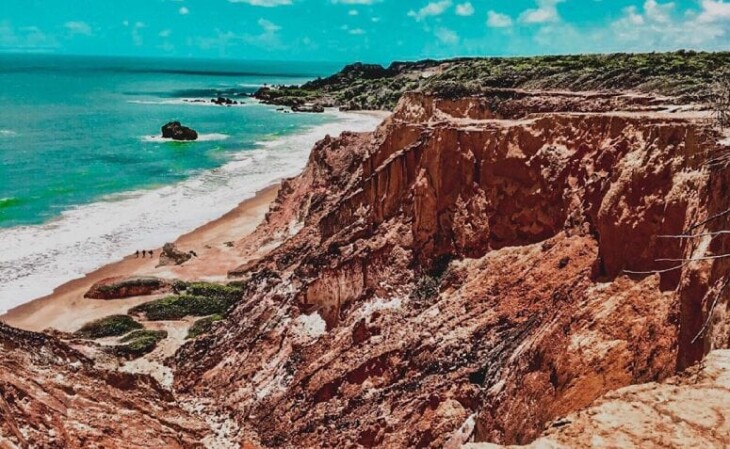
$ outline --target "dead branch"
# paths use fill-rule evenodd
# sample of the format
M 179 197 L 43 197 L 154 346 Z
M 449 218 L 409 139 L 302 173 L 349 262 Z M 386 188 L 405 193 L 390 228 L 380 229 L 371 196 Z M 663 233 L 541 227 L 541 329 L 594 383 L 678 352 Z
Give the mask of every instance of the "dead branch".
M 657 274 L 661 274 L 673 271 L 679 269 L 683 268 L 691 262 L 686 262 L 671 268 L 661 270 L 643 271 L 639 271 L 623 270 L 623 272 L 628 274 L 643 275 Z
M 721 254 L 723 255 L 709 256 L 695 258 L 683 259 L 673 259 L 669 258 L 655 259 L 656 262 L 693 262 L 698 261 L 715 260 L 719 259 L 730 258 L 730 254 Z
M 693 344 L 706 332 L 709 327 L 712 318 L 716 307 L 718 302 L 724 291 L 730 283 L 730 278 L 725 280 L 725 281 L 722 287 L 718 293 L 715 297 L 708 313 L 708 315 L 702 327 L 698 333 L 691 342 Z
M 699 223 L 695 225 L 694 225 L 684 232 L 687 234 L 691 233 L 692 231 L 696 229 L 717 219 L 721 218 L 730 214 L 730 209 L 728 209 L 724 211 L 714 215 Z

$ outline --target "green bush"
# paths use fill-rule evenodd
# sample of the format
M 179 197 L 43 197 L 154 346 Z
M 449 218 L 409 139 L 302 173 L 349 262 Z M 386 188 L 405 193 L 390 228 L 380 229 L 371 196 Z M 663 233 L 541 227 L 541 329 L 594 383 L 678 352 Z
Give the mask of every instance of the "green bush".
M 188 332 L 187 339 L 195 338 L 203 334 L 208 333 L 212 329 L 213 323 L 223 320 L 224 318 L 221 314 L 216 314 L 198 320 L 192 325 Z
M 164 282 L 160 279 L 152 277 L 141 277 L 137 278 L 126 279 L 115 283 L 100 286 L 98 291 L 105 292 L 113 292 L 122 288 L 139 287 L 161 288 L 163 286 Z
M 207 283 L 191 283 L 186 285 L 185 294 L 172 296 L 142 304 L 131 309 L 130 314 L 144 314 L 151 321 L 179 320 L 187 316 L 205 316 L 218 314 L 225 315 L 229 310 L 242 296 L 242 288 L 235 286 Z
M 142 328 L 143 326 L 128 315 L 113 315 L 86 324 L 74 334 L 83 338 L 97 339 L 113 336 L 121 336 L 133 330 Z
M 156 348 L 157 344 L 168 336 L 167 331 L 142 330 L 138 330 L 126 335 L 119 341 L 126 344 L 111 347 L 111 351 L 116 355 L 128 358 L 136 358 L 151 352 Z

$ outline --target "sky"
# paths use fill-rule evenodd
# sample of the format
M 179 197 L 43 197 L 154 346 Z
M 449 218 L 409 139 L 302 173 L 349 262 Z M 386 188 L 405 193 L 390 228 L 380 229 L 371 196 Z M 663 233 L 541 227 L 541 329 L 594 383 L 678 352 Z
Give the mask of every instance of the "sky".
M 0 52 L 200 58 L 227 58 L 243 60 L 358 61 L 387 63 L 391 61 L 462 56 L 495 56 L 610 52 L 660 51 L 682 49 L 730 50 L 730 0 L 314 0 L 0 0 Z

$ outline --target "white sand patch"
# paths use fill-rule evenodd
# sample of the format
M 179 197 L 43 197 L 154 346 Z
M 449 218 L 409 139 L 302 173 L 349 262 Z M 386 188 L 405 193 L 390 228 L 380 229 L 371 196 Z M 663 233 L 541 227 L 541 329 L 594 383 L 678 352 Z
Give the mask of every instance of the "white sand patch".
M 299 335 L 303 335 L 314 339 L 318 338 L 326 333 L 326 321 L 316 312 L 310 315 L 300 315 L 295 321 L 295 332 Z

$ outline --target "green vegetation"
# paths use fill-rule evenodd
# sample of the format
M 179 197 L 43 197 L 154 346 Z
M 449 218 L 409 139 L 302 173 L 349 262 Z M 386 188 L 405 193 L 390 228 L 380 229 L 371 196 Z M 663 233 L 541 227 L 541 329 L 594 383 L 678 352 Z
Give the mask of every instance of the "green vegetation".
M 416 90 L 435 93 L 449 93 L 459 95 L 475 94 L 496 88 L 554 89 L 577 91 L 606 90 L 626 90 L 679 97 L 683 101 L 704 101 L 710 98 L 713 84 L 730 68 L 730 52 L 713 53 L 689 51 L 679 51 L 670 53 L 589 55 L 548 56 L 512 58 L 467 58 L 442 61 L 425 61 L 410 63 L 394 63 L 386 69 L 380 66 L 354 64 L 346 67 L 340 72 L 330 77 L 313 81 L 300 86 L 262 91 L 256 96 L 266 102 L 285 105 L 307 102 L 318 102 L 347 109 L 392 109 L 404 92 Z
M 187 316 L 205 316 L 218 314 L 225 315 L 229 310 L 242 296 L 242 288 L 235 286 L 207 283 L 191 283 L 179 286 L 184 293 L 145 303 L 130 309 L 130 315 L 143 314 L 151 321 L 174 320 L 179 320 Z
M 141 329 L 143 326 L 128 315 L 114 315 L 88 323 L 76 332 L 76 335 L 83 338 L 96 339 L 114 336 L 120 336 L 136 329 Z
M 134 358 L 139 357 L 153 351 L 161 340 L 165 339 L 168 335 L 166 331 L 143 330 L 139 330 L 130 333 L 119 340 L 126 344 L 110 347 L 111 351 L 116 355 L 129 358 Z
M 160 279 L 152 277 L 140 277 L 136 278 L 128 279 L 110 284 L 99 286 L 98 291 L 106 293 L 111 293 L 124 288 L 145 287 L 152 289 L 156 289 L 161 288 L 165 283 Z
M 213 323 L 223 320 L 224 318 L 221 314 L 216 314 L 198 320 L 192 325 L 188 332 L 187 339 L 195 338 L 203 334 L 208 333 L 212 329 Z

